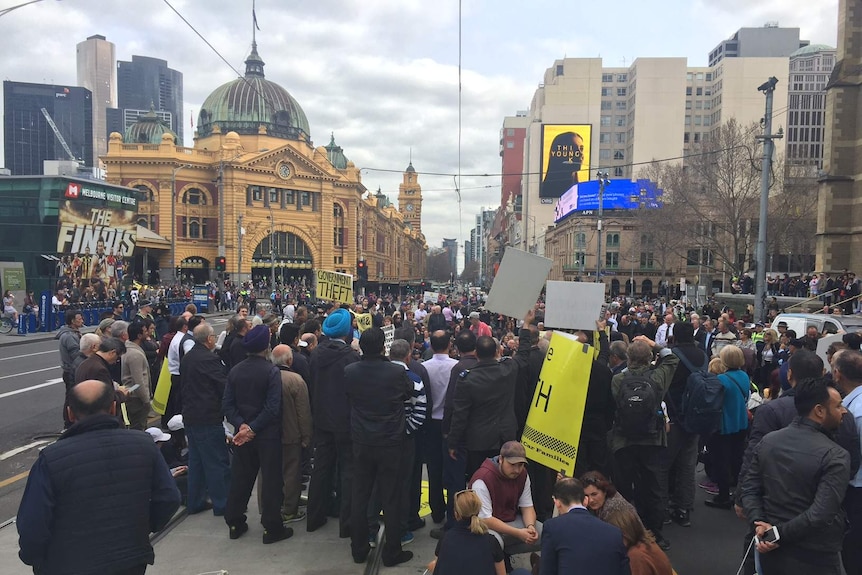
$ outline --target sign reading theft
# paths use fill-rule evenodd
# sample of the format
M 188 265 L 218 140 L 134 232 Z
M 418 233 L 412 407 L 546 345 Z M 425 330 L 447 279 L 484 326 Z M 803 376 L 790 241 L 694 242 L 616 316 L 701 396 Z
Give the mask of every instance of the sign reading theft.
M 318 299 L 335 301 L 350 304 L 354 303 L 353 288 L 353 275 L 323 270 L 316 270 L 316 294 Z

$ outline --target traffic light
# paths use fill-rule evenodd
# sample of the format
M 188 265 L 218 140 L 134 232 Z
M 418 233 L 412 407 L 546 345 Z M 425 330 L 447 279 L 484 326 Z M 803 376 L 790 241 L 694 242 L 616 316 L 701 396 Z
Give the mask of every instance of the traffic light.
M 367 262 L 364 260 L 359 260 L 357 264 L 357 275 L 360 281 L 367 282 L 368 280 L 368 275 Z
M 226 270 L 226 258 L 223 256 L 221 256 L 216 258 L 215 270 L 221 272 L 227 271 Z

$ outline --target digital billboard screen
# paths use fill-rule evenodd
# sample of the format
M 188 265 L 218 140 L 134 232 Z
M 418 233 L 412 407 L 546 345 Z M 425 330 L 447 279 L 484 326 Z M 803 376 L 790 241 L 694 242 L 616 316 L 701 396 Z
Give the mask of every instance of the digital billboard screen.
M 59 228 L 57 247 L 61 277 L 65 277 L 69 287 L 80 287 L 91 286 L 98 291 L 103 288 L 111 288 L 122 282 L 127 261 L 132 259 L 136 243 L 137 203 L 136 192 L 105 188 L 97 184 L 69 182 L 59 205 Z
M 540 188 L 540 198 L 559 198 L 574 185 L 589 180 L 590 164 L 591 124 L 542 124 L 542 178 Z
M 605 186 L 602 196 L 602 210 L 625 210 L 643 208 L 660 208 L 662 192 L 653 181 L 645 179 L 635 181 L 627 180 L 611 180 Z M 561 197 L 555 208 L 555 221 L 559 221 L 574 212 L 591 212 L 599 209 L 599 180 L 593 180 L 580 183 L 573 187 Z

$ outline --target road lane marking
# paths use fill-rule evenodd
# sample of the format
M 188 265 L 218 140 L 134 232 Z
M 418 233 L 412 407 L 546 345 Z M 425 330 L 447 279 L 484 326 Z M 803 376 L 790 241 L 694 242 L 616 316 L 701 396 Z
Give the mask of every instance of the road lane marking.
M 58 350 L 47 350 L 49 351 L 36 352 L 28 354 L 16 356 L 0 358 L 0 361 L 3 361 L 17 359 L 26 358 L 37 355 L 52 353 L 58 353 Z
M 44 439 L 46 440 L 38 440 L 26 445 L 13 449 L 2 454 L 0 454 L 0 461 L 2 461 L 29 450 L 30 449 L 50 442 L 51 440 Z
M 50 367 L 31 371 L 13 374 L 2 376 L 0 376 L 0 380 L 10 378 L 33 374 L 51 370 L 56 370 L 61 368 L 58 366 L 53 366 L 55 367 Z
M 19 474 L 2 481 L 0 481 L 0 488 L 2 488 L 12 484 L 22 479 L 27 478 L 29 474 L 29 470 Z
M 19 394 L 38 389 L 58 384 L 63 382 L 63 378 L 57 378 L 48 381 L 44 383 L 0 394 L 0 399 L 1 399 Z

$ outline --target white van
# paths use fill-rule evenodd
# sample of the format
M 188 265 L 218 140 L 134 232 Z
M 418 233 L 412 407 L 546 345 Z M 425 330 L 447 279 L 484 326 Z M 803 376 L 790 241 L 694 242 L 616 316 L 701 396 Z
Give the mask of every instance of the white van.
M 820 334 L 833 334 L 841 332 L 851 332 L 862 331 L 862 316 L 852 316 L 817 314 L 802 313 L 782 313 L 777 316 L 771 325 L 775 330 L 780 322 L 786 322 L 789 330 L 793 330 L 799 338 L 804 337 L 809 326 L 815 326 Z

